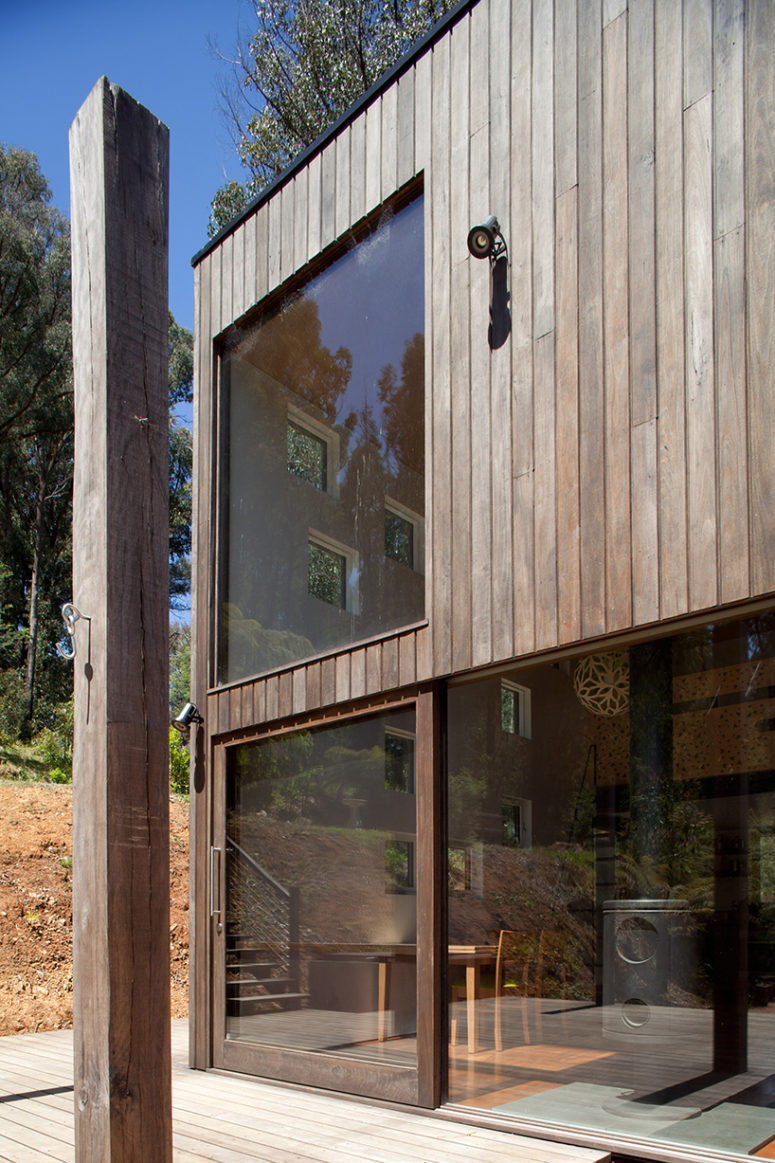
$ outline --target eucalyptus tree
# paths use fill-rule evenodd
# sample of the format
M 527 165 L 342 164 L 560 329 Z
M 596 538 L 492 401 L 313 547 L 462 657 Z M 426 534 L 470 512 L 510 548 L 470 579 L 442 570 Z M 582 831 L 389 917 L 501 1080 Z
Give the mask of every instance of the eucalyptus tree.
M 224 88 L 225 110 L 238 155 L 249 176 L 245 182 L 230 181 L 215 194 L 210 224 L 211 235 L 243 209 L 258 190 L 283 171 L 297 154 L 309 145 L 385 72 L 452 6 L 450 0 L 249 0 L 251 33 L 237 48 L 232 64 L 231 83 Z

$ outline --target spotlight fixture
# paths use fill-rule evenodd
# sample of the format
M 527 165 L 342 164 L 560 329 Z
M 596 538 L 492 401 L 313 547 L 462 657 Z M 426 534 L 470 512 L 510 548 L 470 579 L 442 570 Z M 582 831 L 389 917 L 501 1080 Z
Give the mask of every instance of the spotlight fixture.
M 177 716 L 171 720 L 171 725 L 182 734 L 186 734 L 189 730 L 192 722 L 199 724 L 203 723 L 204 721 L 195 704 L 188 702 Z
M 477 259 L 484 259 L 489 257 L 493 262 L 506 252 L 506 245 L 496 216 L 490 215 L 483 224 L 473 226 L 468 234 L 467 243 L 470 254 Z

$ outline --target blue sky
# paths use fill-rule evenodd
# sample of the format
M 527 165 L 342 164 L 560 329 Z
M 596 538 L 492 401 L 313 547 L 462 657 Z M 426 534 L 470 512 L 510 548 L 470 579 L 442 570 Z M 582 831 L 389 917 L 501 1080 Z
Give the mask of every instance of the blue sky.
M 243 0 L 0 0 L 0 43 L 3 47 L 0 75 L 0 141 L 34 151 L 53 191 L 53 202 L 69 215 L 68 133 L 71 122 L 96 81 L 103 74 L 151 110 L 170 128 L 170 305 L 178 321 L 191 329 L 193 322 L 193 280 L 190 258 L 205 244 L 211 197 L 226 179 L 242 177 L 224 118 L 218 110 L 218 86 L 224 70 L 208 46 L 208 35 L 227 56 L 237 42 L 239 21 L 249 28 L 250 6 Z

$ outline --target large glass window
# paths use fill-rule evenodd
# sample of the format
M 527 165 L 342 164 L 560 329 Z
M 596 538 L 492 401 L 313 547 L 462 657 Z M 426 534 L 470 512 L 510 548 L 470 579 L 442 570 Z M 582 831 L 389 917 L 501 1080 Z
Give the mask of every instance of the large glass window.
M 774 1157 L 775 957 L 775 614 L 707 626 L 668 638 L 449 687 L 448 729 L 449 1100 L 553 1126 L 692 1150 L 701 1158 Z M 524 731 L 523 706 L 530 706 L 530 730 Z
M 416 802 L 414 792 L 415 710 L 411 707 L 274 737 L 230 748 L 227 771 L 226 856 L 226 1030 L 228 1039 L 336 1054 L 366 1060 L 416 1066 Z
M 313 279 L 295 286 L 234 338 L 222 360 L 222 443 L 220 569 L 219 681 L 232 681 L 414 622 L 424 617 L 424 281 L 422 197 L 398 209 L 388 207 L 370 230 Z

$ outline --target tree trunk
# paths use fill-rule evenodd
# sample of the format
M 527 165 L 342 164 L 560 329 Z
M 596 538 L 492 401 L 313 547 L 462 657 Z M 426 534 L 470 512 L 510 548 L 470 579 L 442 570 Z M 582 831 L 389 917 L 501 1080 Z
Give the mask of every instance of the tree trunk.
M 44 526 L 45 479 L 42 475 L 38 487 L 33 538 L 33 558 L 30 582 L 30 590 L 27 657 L 25 685 L 25 722 L 31 726 L 34 710 L 34 682 L 36 665 L 38 638 L 38 607 L 41 552 Z

